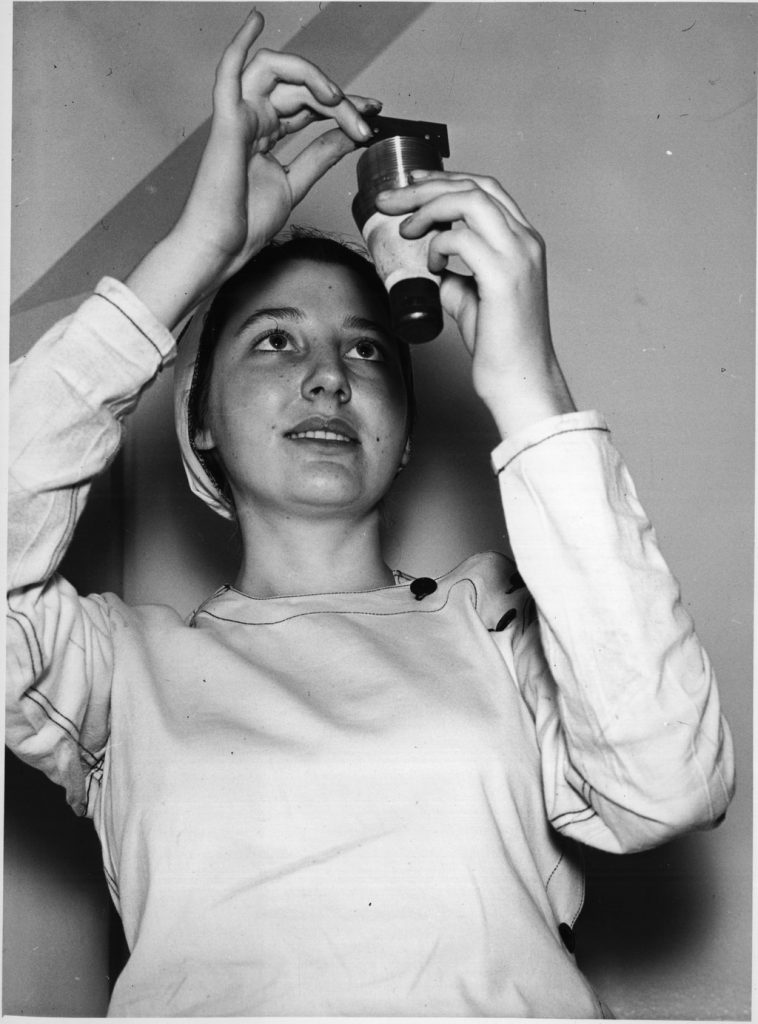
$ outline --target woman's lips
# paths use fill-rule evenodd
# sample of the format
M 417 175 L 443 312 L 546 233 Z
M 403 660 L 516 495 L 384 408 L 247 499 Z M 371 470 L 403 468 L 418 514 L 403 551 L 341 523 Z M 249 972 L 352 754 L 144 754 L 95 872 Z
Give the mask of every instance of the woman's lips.
M 343 434 L 334 432 L 327 430 L 307 430 L 309 431 L 291 432 L 286 435 L 292 439 L 304 439 L 324 441 L 335 442 L 347 444 L 354 444 L 354 441 Z
M 299 440 L 309 440 L 323 442 L 343 444 L 360 444 L 359 439 L 354 427 L 346 421 L 338 418 L 309 417 L 286 432 L 285 436 L 290 439 Z

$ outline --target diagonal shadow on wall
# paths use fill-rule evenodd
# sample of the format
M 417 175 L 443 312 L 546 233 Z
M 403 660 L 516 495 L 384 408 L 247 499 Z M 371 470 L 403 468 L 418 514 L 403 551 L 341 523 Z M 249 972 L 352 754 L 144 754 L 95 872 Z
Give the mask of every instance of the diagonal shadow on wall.
M 91 290 L 102 275 L 104 266 L 112 276 L 123 278 L 148 249 L 171 228 L 181 210 L 209 132 L 209 119 L 197 129 L 102 218 L 12 304 L 12 315 Z M 346 2 L 328 5 L 288 41 L 285 48 L 329 69 L 329 73 L 343 84 L 348 84 L 385 50 L 428 7 L 428 3 L 399 3 L 365 4 Z

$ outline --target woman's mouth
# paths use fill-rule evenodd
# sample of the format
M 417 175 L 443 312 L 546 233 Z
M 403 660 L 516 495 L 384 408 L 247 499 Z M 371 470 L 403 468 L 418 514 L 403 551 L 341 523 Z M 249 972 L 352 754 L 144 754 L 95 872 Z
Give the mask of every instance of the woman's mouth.
M 284 435 L 289 439 L 348 445 L 360 444 L 357 432 L 351 424 L 339 418 L 310 417 L 297 424 Z
M 300 440 L 302 439 L 351 444 L 357 443 L 355 440 L 343 434 L 327 430 L 309 430 L 305 431 L 291 432 L 286 435 L 291 439 Z

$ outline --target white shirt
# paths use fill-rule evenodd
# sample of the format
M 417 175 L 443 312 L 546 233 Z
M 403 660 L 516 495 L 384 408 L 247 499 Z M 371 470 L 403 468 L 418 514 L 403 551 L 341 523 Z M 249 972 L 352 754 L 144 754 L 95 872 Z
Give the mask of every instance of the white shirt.
M 687 829 L 712 826 L 723 814 L 733 789 L 733 756 L 713 673 L 601 416 L 579 412 L 543 422 L 498 447 L 493 455 L 518 570 L 500 555 L 474 556 L 418 601 L 407 584 L 371 592 L 255 600 L 226 587 L 203 606 L 189 625 L 166 607 L 129 608 L 113 595 L 82 598 L 53 573 L 81 512 L 88 480 L 112 458 L 120 440 L 120 419 L 173 351 L 173 338 L 122 284 L 106 279 L 75 315 L 54 328 L 14 370 L 10 469 L 8 742 L 18 754 L 64 786 L 73 808 L 92 817 L 103 845 L 105 871 L 132 951 L 108 1011 L 113 1015 L 600 1016 L 602 1010 L 566 946 L 583 897 L 573 839 L 619 853 L 656 845 Z

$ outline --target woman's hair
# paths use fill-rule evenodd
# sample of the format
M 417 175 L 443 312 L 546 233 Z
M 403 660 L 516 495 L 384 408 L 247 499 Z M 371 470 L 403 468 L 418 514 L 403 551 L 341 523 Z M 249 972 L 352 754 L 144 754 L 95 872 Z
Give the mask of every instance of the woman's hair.
M 272 241 L 255 255 L 218 290 L 206 314 L 200 335 L 188 406 L 188 424 L 190 444 L 204 468 L 221 492 L 231 503 L 232 495 L 220 460 L 213 450 L 200 450 L 195 447 L 196 434 L 207 426 L 211 380 L 216 346 L 225 326 L 238 304 L 266 273 L 283 264 L 301 260 L 344 267 L 354 272 L 365 285 L 367 290 L 386 311 L 389 323 L 389 302 L 386 290 L 373 264 L 358 247 L 312 229 L 294 228 L 286 238 Z M 398 338 L 397 343 L 399 358 L 407 399 L 409 434 L 415 418 L 415 401 L 411 358 L 408 345 Z

